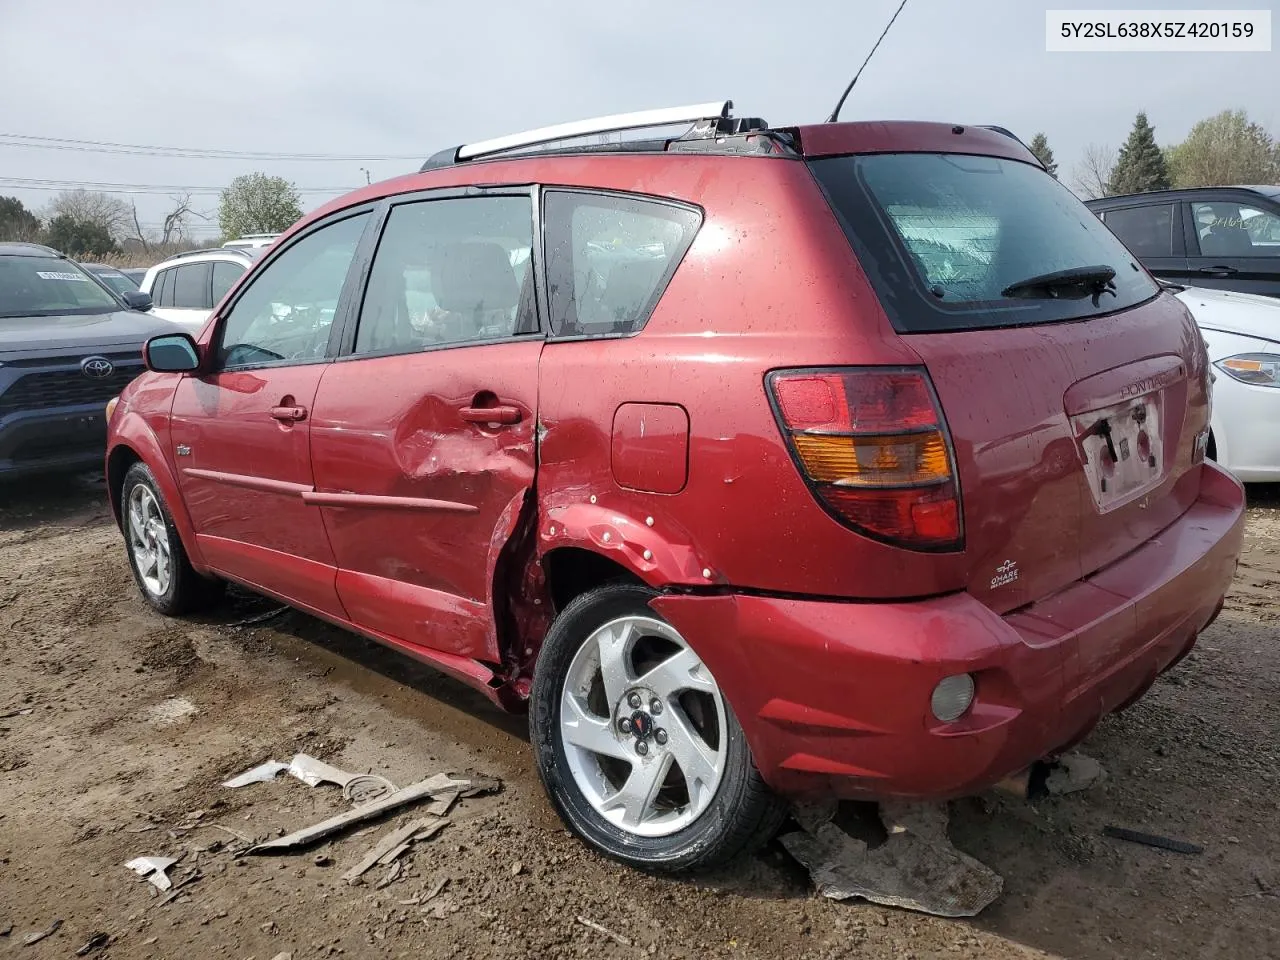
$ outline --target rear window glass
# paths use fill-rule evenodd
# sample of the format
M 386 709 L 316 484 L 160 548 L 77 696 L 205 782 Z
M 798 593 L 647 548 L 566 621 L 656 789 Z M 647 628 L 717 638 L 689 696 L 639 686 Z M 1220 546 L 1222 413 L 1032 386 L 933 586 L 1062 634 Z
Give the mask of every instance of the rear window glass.
M 0 316 L 9 317 L 104 313 L 120 309 L 120 304 L 101 286 L 76 265 L 65 260 L 45 257 L 0 256 Z
M 897 330 L 907 333 L 1033 324 L 1080 319 L 1133 306 L 1155 295 L 1159 289 L 1112 233 L 1073 194 L 1046 173 L 1028 164 L 993 157 L 945 154 L 880 154 L 820 159 L 810 165 Z M 1114 279 L 1102 290 L 1091 281 L 1026 286 L 1026 281 L 1087 267 L 1114 270 Z
M 617 336 L 635 333 L 644 326 L 693 239 L 702 219 L 700 213 L 690 208 L 638 198 L 565 191 L 547 191 L 544 212 L 551 329 L 554 336 Z

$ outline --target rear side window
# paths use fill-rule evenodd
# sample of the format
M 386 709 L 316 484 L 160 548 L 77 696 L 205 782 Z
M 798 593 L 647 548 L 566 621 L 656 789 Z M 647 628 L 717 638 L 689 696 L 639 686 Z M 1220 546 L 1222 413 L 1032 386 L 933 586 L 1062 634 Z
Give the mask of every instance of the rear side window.
M 209 288 L 210 266 L 207 262 L 181 266 L 174 269 L 175 279 L 173 302 L 174 308 L 193 309 L 207 309 L 211 306 L 209 302 Z
M 212 265 L 212 304 L 218 304 L 234 284 L 245 271 L 245 267 L 239 264 L 228 261 L 214 261 Z
M 1075 196 L 1045 172 L 1028 164 L 994 157 L 946 154 L 878 154 L 818 159 L 810 165 L 897 331 L 905 333 L 986 328 L 1076 320 L 1131 307 L 1156 295 L 1159 289 L 1124 246 Z M 1027 282 L 1082 268 L 1114 270 L 1112 285 L 1098 294 L 1090 283 L 1027 286 Z
M 1280 216 L 1237 201 L 1192 202 L 1191 208 L 1201 255 L 1208 257 L 1280 257 Z
M 1104 222 L 1124 243 L 1138 257 L 1169 257 L 1173 255 L 1173 238 L 1174 204 L 1158 204 L 1105 211 Z
M 553 336 L 617 336 L 635 333 L 645 325 L 701 224 L 701 214 L 693 208 L 638 198 L 565 191 L 547 191 L 544 202 L 544 223 L 551 329 Z

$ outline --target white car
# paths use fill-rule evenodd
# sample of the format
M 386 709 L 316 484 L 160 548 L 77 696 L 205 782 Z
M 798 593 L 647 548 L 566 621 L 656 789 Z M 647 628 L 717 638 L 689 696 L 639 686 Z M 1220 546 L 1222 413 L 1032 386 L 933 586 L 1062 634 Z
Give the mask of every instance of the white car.
M 1188 287 L 1175 294 L 1191 311 L 1207 345 L 1214 376 L 1209 456 L 1244 482 L 1280 482 L 1280 299 L 1215 289 Z
M 202 328 L 215 306 L 263 252 L 263 248 L 215 248 L 179 254 L 149 268 L 140 286 L 141 291 L 152 296 L 154 314 L 173 322 L 194 333 Z

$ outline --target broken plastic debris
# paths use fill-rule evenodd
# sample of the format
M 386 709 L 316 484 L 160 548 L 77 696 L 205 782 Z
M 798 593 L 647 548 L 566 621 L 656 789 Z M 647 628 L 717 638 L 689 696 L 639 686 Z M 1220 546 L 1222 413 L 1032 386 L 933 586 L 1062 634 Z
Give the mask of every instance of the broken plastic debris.
M 1050 795 L 1061 795 L 1082 791 L 1105 779 L 1105 772 L 1097 760 L 1080 753 L 1069 753 L 1061 757 L 1052 765 L 1045 782 L 1045 787 Z
M 444 774 L 439 774 L 424 781 L 405 787 L 382 799 L 355 808 L 288 835 L 261 843 L 247 851 L 252 854 L 271 853 L 303 846 L 363 821 L 373 819 L 385 812 L 429 797 L 434 798 L 454 789 L 464 796 L 495 790 L 500 787 L 500 782 L 492 778 L 473 777 L 459 780 Z
M 166 873 L 169 867 L 177 863 L 176 859 L 162 857 L 142 856 L 128 862 L 123 866 L 132 870 L 140 876 L 147 879 L 161 891 L 171 890 L 172 884 Z
M 417 833 L 428 825 L 429 821 L 422 819 L 416 819 L 384 836 L 356 865 L 343 874 L 342 879 L 348 883 L 354 882 L 379 862 L 388 863 L 396 858 L 390 854 L 399 855 Z
M 953 847 L 946 835 L 947 815 L 945 806 L 882 803 L 879 814 L 888 832 L 888 840 L 873 850 L 832 823 L 821 823 L 813 833 L 793 832 L 779 838 L 789 853 L 808 869 L 820 894 L 837 901 L 860 897 L 884 905 L 900 907 L 946 917 L 973 917 L 1001 895 L 1003 879 L 983 864 Z
M 289 769 L 289 764 L 282 763 L 273 760 L 265 762 L 222 783 L 222 787 L 235 789 L 253 783 L 271 781 L 280 771 Z
M 289 774 L 313 787 L 325 782 L 331 783 L 343 787 L 357 775 L 348 773 L 306 754 L 296 754 L 287 766 Z

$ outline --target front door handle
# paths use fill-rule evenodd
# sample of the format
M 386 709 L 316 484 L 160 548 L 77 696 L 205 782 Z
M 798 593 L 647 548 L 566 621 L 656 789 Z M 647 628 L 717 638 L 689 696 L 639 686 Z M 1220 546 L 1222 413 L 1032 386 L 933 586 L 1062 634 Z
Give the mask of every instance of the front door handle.
M 1232 267 L 1223 265 L 1215 266 L 1203 267 L 1199 269 L 1199 273 L 1220 277 L 1225 277 L 1235 275 L 1239 271 Z
M 482 407 L 470 406 L 461 408 L 460 415 L 463 420 L 472 423 L 493 423 L 510 425 L 518 423 L 522 418 L 522 412 L 518 407 L 510 405 L 498 405 L 494 406 Z
M 307 415 L 307 408 L 300 406 L 282 406 L 271 407 L 270 413 L 271 417 L 279 421 L 288 423 L 299 422 L 305 419 Z

